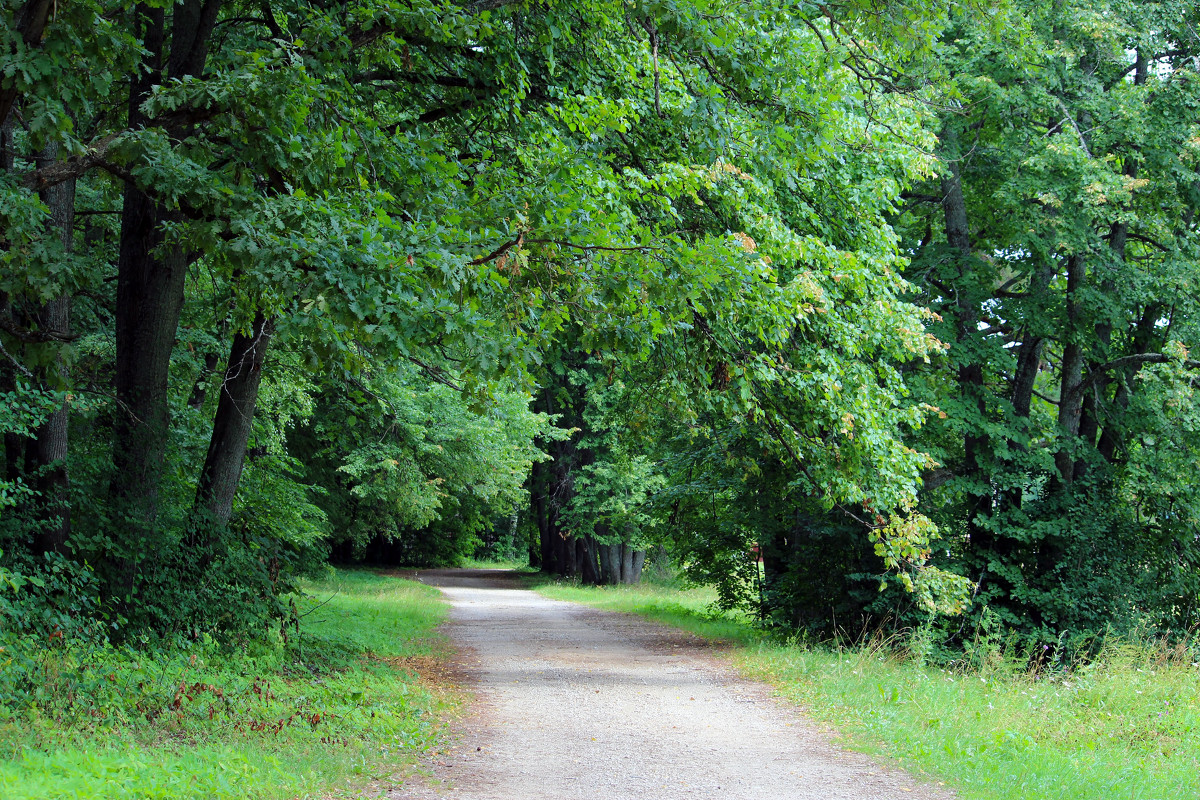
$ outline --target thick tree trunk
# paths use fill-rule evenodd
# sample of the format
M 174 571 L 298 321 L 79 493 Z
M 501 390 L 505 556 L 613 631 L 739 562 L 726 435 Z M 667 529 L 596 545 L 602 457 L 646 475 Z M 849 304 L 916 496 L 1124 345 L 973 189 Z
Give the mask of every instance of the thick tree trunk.
M 622 542 L 620 546 L 621 548 L 621 584 L 632 584 L 634 550 L 628 543 Z
M 572 578 L 576 574 L 575 569 L 576 564 L 574 542 L 563 534 L 556 524 L 553 524 L 553 537 L 555 545 L 556 573 L 562 577 Z
M 1095 442 L 1101 458 L 1107 463 L 1112 463 L 1118 440 L 1117 426 L 1109 422 L 1097 438 L 1097 432 L 1100 422 L 1099 413 L 1089 413 L 1084 431 L 1090 441 Z M 1120 220 L 1112 224 L 1110 231 L 1110 247 L 1118 259 L 1125 262 L 1128 237 L 1128 221 Z M 1151 316 L 1151 330 L 1158 313 L 1147 308 L 1135 332 L 1133 346 L 1134 354 L 1144 353 L 1148 344 L 1143 327 L 1147 316 Z M 1135 56 L 1134 85 L 1143 86 L 1149 75 L 1149 61 L 1144 51 L 1139 49 Z M 1128 403 L 1128 389 L 1127 380 L 1122 380 L 1118 385 L 1112 408 L 1121 409 Z M 1107 357 L 1113 326 L 1105 324 L 1096 328 L 1103 347 L 1102 357 Z M 1138 160 L 1130 155 L 1126 159 L 1124 174 L 1131 179 L 1136 179 L 1139 171 Z M 1105 397 L 1108 393 L 1109 380 L 1106 376 L 1097 383 L 1094 396 Z M 1081 474 L 1083 465 L 1077 467 L 1077 477 Z
M 1014 409 L 1015 417 L 1026 419 L 1030 416 L 1037 377 L 1039 373 L 1045 338 L 1031 334 L 1022 343 L 1019 349 L 1018 360 L 1011 389 L 1010 399 Z M 1042 294 L 1049 288 L 1054 272 L 1052 266 L 1046 265 L 1038 271 L 1031 282 L 1030 293 L 1036 295 Z
M 253 420 L 265 356 L 274 331 L 274 321 L 266 318 L 260 311 L 256 316 L 249 332 L 235 334 L 228 363 L 220 389 L 218 404 L 208 450 L 198 485 L 195 504 L 196 509 L 207 521 L 222 526 L 228 524 L 253 425 Z
M 1063 354 L 1062 358 L 1058 426 L 1060 439 L 1058 452 L 1055 457 L 1056 467 L 1063 486 L 1070 486 L 1074 478 L 1074 459 L 1073 454 L 1080 429 L 1083 405 L 1083 394 L 1080 390 L 1084 361 L 1083 349 L 1079 343 L 1080 303 L 1079 297 L 1086 278 L 1086 266 L 1081 256 L 1073 255 L 1068 260 L 1067 303 L 1066 313 L 1067 323 L 1063 336 Z
M 1015 416 L 1026 419 L 1030 417 L 1033 396 L 1039 371 L 1044 341 L 1041 337 L 1032 336 L 1021 343 L 1017 365 L 1014 375 L 1011 396 Z
M 139 538 L 155 529 L 158 510 L 158 490 L 168 441 L 169 425 L 167 384 L 169 364 L 183 302 L 185 274 L 191 258 L 179 245 L 164 244 L 163 224 L 174 219 L 170 211 L 132 183 L 126 183 L 119 250 L 116 317 L 116 397 L 120 408 L 114 428 L 114 471 L 112 491 L 135 537 L 130 543 L 132 551 L 140 549 Z M 140 108 L 167 68 L 170 79 L 201 74 L 221 0 L 187 0 L 173 8 L 170 56 L 165 49 L 165 17 L 163 9 L 139 5 L 136 12 L 147 54 L 143 69 L 132 81 L 128 112 L 130 128 L 147 122 Z M 123 566 L 128 582 L 132 577 L 128 563 Z
M 594 585 L 598 585 L 602 583 L 597 563 L 597 557 L 594 540 L 591 536 L 578 538 L 578 550 L 581 556 L 580 575 L 582 581 Z
M 539 538 L 540 566 L 543 571 L 550 572 L 554 571 L 554 551 L 549 522 L 546 493 L 546 468 L 543 462 L 535 462 L 532 467 L 530 480 L 531 486 L 530 495 Z
M 126 189 L 119 259 L 116 316 L 116 396 L 119 408 L 114 426 L 114 495 L 124 501 L 132 523 L 148 530 L 154 527 L 157 514 L 159 482 L 168 441 L 168 371 L 182 305 L 187 256 L 178 248 L 155 257 L 154 250 L 162 243 L 160 224 L 166 220 L 162 210 L 134 186 Z
M 628 578 L 624 583 L 631 584 L 635 584 L 639 583 L 646 558 L 646 550 L 634 550 L 631 565 L 632 568 Z
M 112 490 L 124 528 L 132 535 L 128 550 L 139 551 L 142 537 L 153 528 L 157 514 L 158 485 L 166 449 L 168 423 L 167 372 L 183 297 L 184 259 L 180 254 L 168 254 L 160 261 L 153 256 L 161 241 L 160 223 L 165 221 L 165 212 L 131 182 L 125 185 L 118 258 L 115 391 L 118 408 L 113 427 L 113 451 L 114 471 Z M 161 81 L 164 46 L 164 10 L 141 5 L 134 10 L 147 54 L 143 68 L 131 81 L 128 116 L 131 127 L 147 122 L 140 107 L 154 85 Z M 120 554 L 123 588 L 132 588 L 132 551 Z
M 949 124 L 942 133 L 942 151 L 950 171 L 942 180 L 942 206 L 948 244 L 957 253 L 959 278 L 965 278 L 969 270 L 972 251 L 967 212 L 958 161 L 960 157 L 957 130 Z M 983 366 L 976 359 L 963 356 L 957 371 L 958 392 L 965 402 L 974 402 L 982 423 L 986 414 Z M 962 475 L 975 485 L 988 483 L 982 464 L 988 439 L 968 422 L 963 440 L 964 456 Z M 991 491 L 970 488 L 967 502 L 967 526 L 969 539 L 989 549 L 993 544 L 991 535 L 980 523 L 980 519 L 991 512 Z M 961 347 L 978 336 L 979 300 L 964 289 L 970 282 L 963 279 L 959 284 L 963 288 L 956 300 L 956 340 Z
M 607 585 L 619 584 L 621 580 L 621 570 L 620 543 L 598 545 L 602 569 L 602 580 Z
M 41 496 L 39 514 L 44 527 L 38 534 L 36 548 L 42 551 L 62 551 L 70 532 L 69 478 L 67 469 L 69 412 L 65 403 L 35 432 L 33 449 L 39 473 L 37 484 Z M 44 190 L 40 197 L 50 211 L 50 227 L 58 234 L 64 253 L 70 253 L 73 249 L 75 202 L 75 181 L 71 179 Z M 70 297 L 65 294 L 46 303 L 36 317 L 39 329 L 65 336 L 70 334 Z M 55 373 L 46 382 L 61 388 L 67 385 L 68 378 L 64 359 L 60 356 L 48 371 Z M 57 160 L 58 145 L 49 145 L 35 161 L 39 169 Z

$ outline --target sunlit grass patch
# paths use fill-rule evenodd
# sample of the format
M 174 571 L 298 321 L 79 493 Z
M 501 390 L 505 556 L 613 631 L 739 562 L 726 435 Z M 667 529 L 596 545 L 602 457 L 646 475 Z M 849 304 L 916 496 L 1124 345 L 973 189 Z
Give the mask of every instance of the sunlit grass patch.
M 1200 796 L 1200 670 L 1188 662 L 1147 666 L 1145 657 L 1131 660 L 1109 651 L 1094 663 L 1065 674 L 941 670 L 905 662 L 880 651 L 870 653 L 763 645 L 738 653 L 738 662 L 750 674 L 765 678 L 815 716 L 840 726 L 854 746 L 894 757 L 950 781 L 968 798 L 1167 798 Z
M 47 670 L 74 670 L 85 693 L 72 698 L 58 697 L 31 707 L 5 707 L 0 725 L 0 794 L 6 800 L 53 798 L 287 798 L 347 791 L 371 781 L 393 781 L 415 757 L 438 741 L 438 716 L 456 704 L 455 694 L 427 680 L 446 648 L 434 630 L 447 611 L 434 588 L 366 572 L 339 572 L 307 585 L 308 595 L 297 599 L 301 636 L 287 630 L 231 648 L 211 641 L 149 652 L 114 649 L 75 653 L 68 648 L 45 655 Z
M 537 569 L 530 566 L 527 559 L 487 559 L 465 558 L 461 560 L 459 567 L 467 569 L 503 569 L 526 573 L 536 573 Z
M 583 586 L 567 581 L 556 581 L 539 578 L 531 580 L 531 584 L 540 593 L 550 598 L 584 603 L 600 609 L 632 613 L 711 638 L 740 642 L 755 641 L 761 637 L 744 616 L 716 611 L 717 593 L 710 587 L 677 588 L 648 583 L 598 587 Z

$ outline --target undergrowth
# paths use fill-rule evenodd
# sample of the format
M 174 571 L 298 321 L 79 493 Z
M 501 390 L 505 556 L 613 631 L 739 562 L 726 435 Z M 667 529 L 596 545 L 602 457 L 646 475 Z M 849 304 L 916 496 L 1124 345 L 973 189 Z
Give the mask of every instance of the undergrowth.
M 1200 796 L 1200 669 L 1195 648 L 1146 638 L 1134 641 L 1110 639 L 1093 659 L 1068 666 L 1048 664 L 995 640 L 949 667 L 925 664 L 919 638 L 876 638 L 853 645 L 778 640 L 755 628 L 749 619 L 718 616 L 711 611 L 711 592 L 650 586 L 590 588 L 564 583 L 542 582 L 534 587 L 547 596 L 640 615 L 733 644 L 733 659 L 745 674 L 772 683 L 782 696 L 838 730 L 844 746 L 895 759 L 914 772 L 954 787 L 962 798 L 982 800 L 1077 799 L 1169 800 Z
M 384 784 L 437 740 L 436 716 L 455 699 L 418 678 L 436 664 L 440 644 L 433 631 L 446 610 L 433 588 L 367 572 L 338 572 L 306 586 L 307 596 L 296 598 L 299 621 L 291 629 L 231 644 L 207 639 L 169 646 L 147 642 L 121 648 L 58 639 L 30 655 L 23 667 L 37 669 L 35 689 L 0 697 L 0 796 L 8 800 L 58 798 L 284 798 L 345 792 L 374 781 Z

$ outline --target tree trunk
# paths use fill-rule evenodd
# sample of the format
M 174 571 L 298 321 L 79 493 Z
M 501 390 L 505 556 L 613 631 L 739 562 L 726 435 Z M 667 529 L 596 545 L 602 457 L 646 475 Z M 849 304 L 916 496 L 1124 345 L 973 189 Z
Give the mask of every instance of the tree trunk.
M 629 578 L 626 583 L 631 584 L 635 584 L 639 583 L 646 558 L 646 550 L 637 550 L 633 552 L 632 563 L 632 569 Z
M 554 568 L 554 550 L 549 523 L 546 494 L 546 470 L 543 462 L 535 462 L 532 466 L 530 482 L 532 487 L 530 492 L 534 516 L 539 536 L 540 562 L 541 569 L 546 572 L 552 572 Z
M 620 544 L 621 556 L 621 566 L 620 581 L 623 585 L 632 583 L 633 569 L 633 556 L 634 552 L 632 548 L 628 543 L 623 542 Z
M 187 258 L 178 248 L 157 257 L 152 253 L 162 242 L 160 223 L 167 221 L 163 210 L 133 186 L 126 187 L 119 260 L 116 317 L 116 396 L 119 408 L 114 426 L 114 495 L 124 501 L 137 526 L 153 530 L 157 514 L 158 487 L 168 440 L 168 368 L 182 305 Z
M 1118 441 L 1117 426 L 1109 418 L 1097 441 L 1095 428 L 1100 424 L 1099 415 L 1094 412 L 1088 415 L 1089 424 L 1085 431 L 1090 441 L 1095 441 L 1100 456 L 1107 464 L 1112 462 Z M 1157 315 L 1158 303 L 1147 308 L 1135 331 L 1133 345 L 1134 354 L 1144 353 Z M 1110 230 L 1110 247 L 1117 258 L 1124 262 L 1126 258 L 1128 235 L 1128 221 L 1122 220 L 1113 223 Z M 1149 75 L 1149 60 L 1143 50 L 1139 49 L 1135 56 L 1134 86 L 1143 86 Z M 1112 408 L 1121 409 L 1128 404 L 1128 389 L 1127 380 L 1122 380 L 1118 385 Z M 1111 323 L 1096 327 L 1103 349 L 1102 357 L 1107 358 L 1112 332 Z M 1124 174 L 1131 179 L 1136 179 L 1139 169 L 1138 161 L 1129 154 L 1126 159 Z M 1108 394 L 1109 377 L 1103 376 L 1095 387 L 1095 396 L 1103 397 Z M 1151 317 L 1149 332 L 1144 327 L 1147 316 Z M 1077 476 L 1083 471 L 1077 467 Z
M 36 547 L 39 551 L 61 552 L 70 534 L 69 478 L 67 468 L 69 410 L 64 402 L 35 433 L 33 447 L 39 472 L 37 487 L 41 495 L 39 517 L 44 526 L 37 536 Z M 64 252 L 69 254 L 73 249 L 75 198 L 75 179 L 70 179 L 42 191 L 41 198 L 50 211 L 50 227 L 57 232 Z M 37 315 L 38 328 L 65 336 L 70 333 L 70 296 L 65 294 L 46 303 Z M 48 383 L 61 388 L 67 385 L 68 377 L 64 358 L 60 354 L 54 365 L 48 368 Z M 35 162 L 39 169 L 57 160 L 58 148 L 57 144 L 47 146 Z
M 554 528 L 554 539 L 556 544 L 557 572 L 561 577 L 572 578 L 576 573 L 575 569 L 576 565 L 574 543 L 571 539 L 563 534 L 555 523 Z
M 579 538 L 579 550 L 581 554 L 581 580 L 592 585 L 600 585 L 602 581 L 597 564 L 597 557 L 594 539 L 589 536 Z
M 602 582 L 607 585 L 615 585 L 621 582 L 620 544 L 598 544 L 602 570 Z
M 152 255 L 161 241 L 160 225 L 166 213 L 131 182 L 125 184 L 118 258 L 115 391 L 118 409 L 113 426 L 113 496 L 124 519 L 118 524 L 133 535 L 125 553 L 119 554 L 121 577 L 126 589 L 132 588 L 132 559 L 141 547 L 140 539 L 154 527 L 157 511 L 158 484 L 165 455 L 168 423 L 167 371 L 183 297 L 184 259 L 177 254 L 166 254 L 161 263 Z M 134 14 L 147 55 L 142 68 L 131 81 L 128 116 L 130 128 L 147 122 L 140 108 L 153 86 L 161 81 L 164 46 L 164 10 L 138 5 Z
M 236 333 L 233 339 L 229 360 L 220 389 L 218 404 L 209 446 L 197 489 L 195 509 L 209 521 L 221 526 L 226 525 L 231 517 L 233 501 L 243 467 L 247 445 L 251 434 L 265 355 L 274 332 L 274 321 L 258 312 L 248 334 Z
M 1010 396 L 1015 415 L 1020 418 L 1029 419 L 1032 407 L 1032 400 L 1041 363 L 1044 341 L 1043 337 L 1031 334 L 1021 344 Z M 1053 267 L 1048 264 L 1036 273 L 1029 290 L 1031 294 L 1042 294 L 1048 289 L 1054 274 Z
M 948 124 L 942 133 L 942 151 L 950 171 L 942 180 L 942 206 L 948 244 L 957 253 L 959 278 L 964 278 L 969 268 L 972 251 L 967 212 L 958 162 L 960 156 L 957 129 Z M 967 489 L 967 521 L 968 538 L 987 549 L 993 546 L 992 536 L 980 523 L 980 518 L 991 512 L 991 491 L 979 490 L 978 485 L 988 483 L 982 463 L 988 439 L 967 421 L 963 441 L 964 455 L 963 476 L 976 485 Z M 963 359 L 958 368 L 957 379 L 959 395 L 966 401 L 974 401 L 982 424 L 986 417 L 983 367 L 976 359 L 959 356 Z M 979 301 L 964 290 L 968 281 L 960 280 L 960 293 L 956 300 L 956 340 L 960 348 L 978 336 Z
M 145 545 L 138 540 L 155 530 L 158 510 L 158 491 L 169 434 L 167 378 L 183 301 L 185 276 L 190 260 L 180 245 L 165 245 L 162 224 L 173 220 L 172 212 L 129 181 L 125 188 L 119 249 L 116 316 L 116 398 L 120 407 L 114 429 L 112 492 L 133 535 L 126 561 Z M 161 83 L 164 66 L 172 79 L 201 74 L 221 0 L 187 0 L 173 7 L 170 57 L 166 57 L 164 9 L 139 5 L 136 10 L 137 25 L 142 29 L 146 60 L 131 84 L 128 116 L 130 128 L 148 122 L 140 108 L 155 85 Z M 127 585 L 132 580 L 131 565 L 123 564 Z
M 1060 442 L 1055 458 L 1056 466 L 1062 484 L 1068 487 L 1074 480 L 1074 461 L 1073 454 L 1080 429 L 1083 404 L 1083 394 L 1079 389 L 1081 384 L 1084 360 L 1082 348 L 1078 341 L 1079 333 L 1080 302 L 1079 297 L 1086 278 L 1086 269 L 1083 259 L 1077 255 L 1073 255 L 1068 260 L 1067 303 L 1066 313 L 1067 321 L 1066 329 L 1063 333 L 1063 346 L 1058 423 Z

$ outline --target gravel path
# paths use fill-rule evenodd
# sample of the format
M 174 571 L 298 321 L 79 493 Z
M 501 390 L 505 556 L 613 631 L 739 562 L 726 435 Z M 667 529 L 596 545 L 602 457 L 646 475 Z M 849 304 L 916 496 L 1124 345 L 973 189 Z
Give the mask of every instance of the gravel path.
M 461 653 L 458 666 L 479 697 L 468 719 L 458 728 L 454 749 L 424 762 L 429 780 L 391 791 L 394 800 L 523 800 L 712 798 L 722 800 L 899 799 L 952 800 L 953 795 L 832 745 L 827 734 L 786 706 L 771 699 L 769 687 L 737 677 L 700 639 L 629 615 L 599 611 L 571 603 L 551 600 L 521 588 L 514 574 L 499 571 L 434 570 L 417 573 L 418 578 L 443 590 L 453 607 L 446 631 Z

